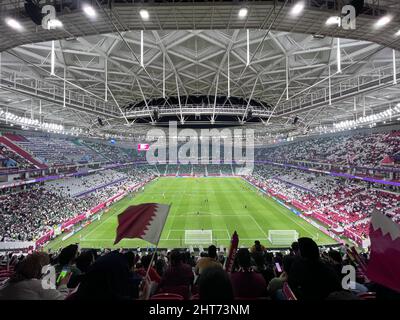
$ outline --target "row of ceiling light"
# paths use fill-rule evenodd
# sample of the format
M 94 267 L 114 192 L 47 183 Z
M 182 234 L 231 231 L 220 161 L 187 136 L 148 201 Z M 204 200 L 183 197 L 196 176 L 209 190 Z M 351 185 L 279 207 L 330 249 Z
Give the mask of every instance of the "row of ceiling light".
M 78 136 L 83 133 L 83 129 L 81 128 L 74 127 L 67 129 L 62 125 L 60 124 L 44 122 L 40 122 L 38 119 L 34 119 L 25 117 L 18 116 L 12 113 L 5 111 L 0 108 L 0 120 L 6 122 L 11 126 L 18 125 L 24 130 L 33 130 L 37 131 L 38 130 L 61 134 L 65 135 Z
M 5 20 L 6 24 L 10 27 L 14 29 L 19 31 L 23 31 L 24 29 L 23 25 L 17 20 L 15 18 L 7 17 Z M 82 7 L 82 11 L 91 19 L 93 19 L 97 17 L 97 13 L 95 9 L 90 5 L 85 3 Z M 60 20 L 56 19 L 51 19 L 48 23 L 48 28 L 51 29 L 62 28 L 63 26 L 62 22 Z M 145 21 L 149 20 L 150 16 L 149 12 L 144 9 L 140 9 L 139 12 L 140 17 Z
M 381 112 L 371 115 L 361 117 L 355 120 L 347 120 L 338 122 L 331 125 L 317 126 L 303 133 L 314 134 L 321 134 L 341 132 L 351 130 L 362 128 L 371 128 L 376 127 L 378 122 L 386 125 L 387 121 L 400 121 L 399 114 L 400 116 L 400 103 L 395 106 L 395 107 L 387 109 Z M 287 139 L 288 142 L 292 140 Z
M 33 119 L 25 117 L 18 116 L 12 113 L 3 111 L 4 110 L 0 109 L 0 119 L 6 122 L 7 123 L 13 124 L 17 124 L 25 127 L 40 128 L 45 130 L 58 131 L 64 131 L 64 129 L 63 125 L 59 124 L 43 122 L 41 122 L 37 119 Z
M 296 2 L 291 8 L 289 13 L 293 16 L 299 16 L 303 11 L 305 7 L 305 1 L 301 1 Z M 96 10 L 92 6 L 88 4 L 84 4 L 82 7 L 83 12 L 90 18 L 92 19 L 96 18 L 97 14 Z M 9 17 L 5 19 L 7 25 L 16 30 L 21 31 L 24 29 L 21 23 L 15 19 Z M 387 15 L 380 18 L 375 24 L 375 28 L 380 28 L 390 23 L 393 18 L 391 15 Z M 336 16 L 332 16 L 327 19 L 326 24 L 327 26 L 336 25 L 340 25 L 340 17 Z M 49 20 L 49 29 L 61 28 L 63 26 L 61 21 L 57 19 Z M 147 9 L 141 9 L 139 12 L 140 17 L 145 21 L 150 20 L 150 15 Z M 243 7 L 238 10 L 238 17 L 243 20 L 248 14 L 248 8 Z M 395 36 L 400 36 L 400 29 L 395 34 Z
M 359 127 L 357 126 L 368 124 L 368 123 L 385 122 L 392 119 L 392 118 L 397 116 L 400 112 L 400 103 L 393 108 L 389 108 L 386 110 L 376 114 L 367 116 L 361 117 L 356 120 L 350 120 L 342 121 L 338 123 L 334 123 L 333 126 L 336 129 L 349 129 Z

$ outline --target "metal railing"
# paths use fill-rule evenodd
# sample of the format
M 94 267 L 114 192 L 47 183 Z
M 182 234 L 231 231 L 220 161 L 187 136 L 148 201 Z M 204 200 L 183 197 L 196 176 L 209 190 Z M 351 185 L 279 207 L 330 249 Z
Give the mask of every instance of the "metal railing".
M 116 118 L 120 117 L 120 113 L 115 106 L 88 94 L 77 88 L 73 89 L 69 88 L 65 88 L 65 97 L 64 94 L 64 89 L 62 85 L 58 85 L 46 80 L 39 80 L 28 75 L 21 76 L 16 72 L 9 71 L 2 68 L 0 76 L 0 87 L 1 89 L 14 92 L 39 99 L 45 100 L 58 105 L 67 107 L 75 110 L 88 112 L 99 115 Z
M 370 70 L 367 72 L 331 85 L 331 100 L 329 97 L 329 87 L 312 91 L 308 93 L 300 95 L 282 103 L 276 110 L 275 115 L 278 116 L 288 115 L 309 109 L 318 107 L 329 104 L 330 99 L 332 103 L 334 103 L 361 93 L 374 91 L 393 85 L 393 66 L 389 65 L 378 69 Z M 400 68 L 397 68 L 398 78 L 400 75 Z
M 240 105 L 217 105 L 214 110 L 213 105 L 191 104 L 182 106 L 180 109 L 179 105 L 166 106 L 162 106 L 158 107 L 158 111 L 160 116 L 172 115 L 180 115 L 181 113 L 184 115 L 195 115 L 208 114 L 225 115 L 242 116 L 246 111 L 246 106 Z M 137 110 L 132 110 L 128 111 L 125 115 L 129 118 L 136 117 L 149 117 L 149 110 L 145 107 L 142 108 Z M 271 115 L 271 111 L 261 107 L 257 106 L 250 106 L 249 108 L 252 112 L 253 116 L 262 117 L 267 117 Z

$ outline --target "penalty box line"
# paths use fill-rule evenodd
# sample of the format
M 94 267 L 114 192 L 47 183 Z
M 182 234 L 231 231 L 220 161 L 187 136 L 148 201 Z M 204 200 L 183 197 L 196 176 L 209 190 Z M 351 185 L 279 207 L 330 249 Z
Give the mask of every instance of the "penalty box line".
M 168 231 L 167 238 L 162 238 L 159 240 L 181 240 L 179 239 L 172 239 L 168 238 L 170 237 L 171 230 L 173 232 L 184 232 L 188 230 L 201 230 L 199 229 L 171 229 Z M 205 230 L 210 230 L 213 232 L 226 232 L 226 233 L 228 236 L 228 240 L 231 240 L 231 236 L 228 230 L 229 229 L 207 229 Z M 213 239 L 220 240 L 224 240 L 226 239 L 214 238 Z
M 262 234 L 265 234 L 263 235 L 267 238 L 265 239 L 268 239 L 268 237 L 264 230 L 263 230 L 259 224 L 255 219 L 253 216 L 249 215 L 249 217 L 253 220 L 256 225 L 260 230 Z
M 232 216 L 239 217 L 252 216 L 248 214 L 219 214 L 205 213 L 201 211 L 200 210 L 198 215 L 197 212 L 189 212 L 186 214 L 182 214 L 170 215 L 173 217 L 181 217 L 196 216 L 200 216 L 198 217 L 205 216 L 219 216 L 223 217 L 225 216 L 229 217 L 228 216 L 234 217 Z
M 106 238 L 102 238 L 98 239 L 89 239 L 83 240 L 82 238 L 81 242 L 87 242 L 106 241 L 113 241 L 116 239 L 112 238 L 113 239 L 109 238 L 105 239 Z M 173 238 L 169 239 L 165 238 L 161 238 L 160 241 L 179 241 L 183 239 L 181 238 Z M 229 238 L 213 238 L 213 242 L 216 241 L 226 241 L 231 240 L 230 236 Z M 240 238 L 240 240 L 246 240 L 246 241 L 250 240 L 254 241 L 255 240 L 260 240 L 260 238 L 258 237 L 256 238 Z M 143 239 L 124 239 L 121 241 L 134 241 L 141 240 Z
M 88 237 L 92 234 L 112 217 L 112 216 L 116 215 L 115 214 L 108 217 L 101 223 L 92 230 L 85 236 L 79 241 L 107 241 L 116 240 L 114 239 L 91 239 Z M 234 214 L 219 215 L 207 214 L 207 216 L 220 216 L 222 217 L 227 216 L 246 217 L 250 217 L 254 222 L 259 229 L 264 235 L 266 237 L 268 237 L 256 220 L 250 215 L 246 214 L 232 215 Z M 181 240 L 180 238 L 178 239 L 170 238 L 171 234 L 171 232 L 183 232 L 187 230 L 194 230 L 192 229 L 169 229 L 166 238 L 162 238 L 159 240 L 172 240 Z M 218 238 L 213 238 L 216 240 L 231 240 L 231 235 L 228 230 L 229 229 L 212 229 L 214 228 L 208 230 L 211 230 L 214 232 L 226 232 L 228 239 Z M 187 215 L 177 215 L 173 217 L 187 217 Z M 247 239 L 252 241 L 252 238 Z M 205 217 L 205 214 L 201 215 Z M 241 239 L 245 240 L 244 238 Z

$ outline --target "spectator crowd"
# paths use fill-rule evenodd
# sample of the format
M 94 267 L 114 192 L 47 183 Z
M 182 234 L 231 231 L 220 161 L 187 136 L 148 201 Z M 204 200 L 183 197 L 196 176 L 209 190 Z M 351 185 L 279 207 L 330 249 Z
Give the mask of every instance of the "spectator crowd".
M 314 216 L 318 220 L 336 230 L 346 229 L 360 238 L 366 238 L 369 232 L 369 218 L 375 209 L 388 216 L 396 222 L 400 222 L 400 195 L 396 188 L 383 188 L 367 182 L 356 182 L 319 173 L 306 173 L 296 169 L 265 165 L 256 167 L 252 176 L 248 176 L 247 179 L 271 194 Z
M 106 172 L 105 176 L 124 177 L 122 181 L 104 186 L 101 172 L 83 177 L 79 178 L 72 178 L 74 187 L 82 191 L 87 189 L 87 193 L 81 197 L 73 197 L 74 193 L 68 190 L 68 177 L 65 181 L 65 184 L 59 181 L 50 184 L 38 185 L 16 192 L 5 194 L 0 197 L 0 240 L 5 241 L 11 241 L 15 240 L 24 241 L 32 241 L 38 238 L 51 228 L 87 211 L 102 202 L 130 186 L 132 186 L 147 180 L 152 176 L 152 172 L 146 168 L 139 169 L 135 168 L 130 168 L 116 172 Z
M 381 162 L 386 157 L 392 159 L 393 165 L 400 165 L 400 130 L 387 132 L 368 132 L 352 134 L 348 133 L 330 136 L 316 137 L 268 147 L 255 149 L 255 155 L 256 159 L 283 162 L 308 161 L 318 163 L 328 163 L 338 165 L 360 166 L 373 168 L 382 166 Z
M 27 255 L 4 255 L 0 263 L 8 266 L 10 271 L 0 285 L 0 299 L 71 300 L 98 300 L 171 299 L 178 300 L 191 299 L 229 301 L 236 299 L 257 299 L 280 300 L 294 299 L 307 301 L 336 300 L 358 300 L 372 297 L 376 299 L 400 298 L 398 293 L 371 282 L 365 275 L 359 272 L 354 286 L 345 288 L 342 284 L 343 275 L 342 268 L 346 265 L 358 266 L 347 246 L 335 248 L 319 248 L 311 238 L 299 238 L 298 242 L 294 242 L 288 251 L 269 251 L 257 240 L 252 248 L 241 248 L 236 251 L 232 269 L 226 269 L 225 264 L 227 257 L 225 252 L 218 252 L 216 247 L 211 245 L 206 252 L 197 253 L 176 249 L 166 252 L 140 252 L 129 250 L 80 250 L 78 245 L 70 245 L 57 252 L 37 252 Z M 52 290 L 43 286 L 43 270 L 45 266 L 55 268 L 57 284 Z M 360 259 L 368 260 L 368 254 L 361 254 Z

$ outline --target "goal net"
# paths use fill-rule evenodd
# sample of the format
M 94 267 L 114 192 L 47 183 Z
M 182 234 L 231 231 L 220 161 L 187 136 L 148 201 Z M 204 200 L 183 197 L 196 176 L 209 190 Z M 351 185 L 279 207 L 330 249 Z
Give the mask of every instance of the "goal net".
M 274 245 L 281 245 L 290 246 L 293 242 L 298 240 L 299 235 L 297 231 L 295 230 L 269 230 L 268 234 L 268 238 L 270 242 Z
M 185 230 L 185 244 L 189 245 L 204 244 L 212 244 L 212 230 Z

